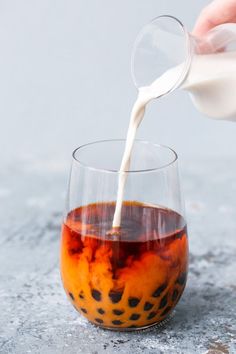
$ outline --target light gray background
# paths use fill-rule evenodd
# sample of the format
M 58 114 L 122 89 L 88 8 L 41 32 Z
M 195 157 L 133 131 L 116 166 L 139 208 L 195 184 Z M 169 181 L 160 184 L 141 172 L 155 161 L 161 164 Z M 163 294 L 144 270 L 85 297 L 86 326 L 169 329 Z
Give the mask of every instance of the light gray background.
M 1 121 L 0 138 L 0 159 L 8 159 L 16 156 L 24 158 L 41 157 L 51 160 L 70 159 L 70 152 L 77 146 L 87 142 L 100 139 L 125 137 L 130 112 L 136 93 L 130 74 L 130 56 L 133 42 L 142 25 L 159 14 L 173 14 L 182 20 L 190 31 L 200 10 L 207 1 L 125 0 L 114 1 L 108 0 L 20 0 L 0 1 L 0 117 Z M 236 123 L 215 121 L 204 117 L 195 110 L 186 92 L 177 92 L 151 104 L 137 137 L 169 145 L 177 150 L 182 159 L 209 156 L 221 157 L 235 156 L 236 148 L 235 137 Z

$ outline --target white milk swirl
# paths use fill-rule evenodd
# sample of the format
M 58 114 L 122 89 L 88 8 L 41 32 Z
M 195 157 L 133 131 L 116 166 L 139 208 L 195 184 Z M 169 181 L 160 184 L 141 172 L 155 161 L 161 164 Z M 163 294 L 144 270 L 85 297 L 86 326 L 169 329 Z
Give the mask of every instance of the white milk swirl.
M 236 120 L 236 51 L 216 54 L 200 55 L 194 57 L 188 76 L 180 88 L 190 91 L 193 101 L 198 110 L 209 117 L 230 120 Z M 167 93 L 171 90 L 183 72 L 183 66 L 180 65 L 171 69 L 166 72 L 149 86 L 140 88 L 138 94 L 137 100 L 134 104 L 132 111 L 127 135 L 125 148 L 119 172 L 117 199 L 113 222 L 113 228 L 120 228 L 121 218 L 121 211 L 127 174 L 129 170 L 132 150 L 137 130 L 144 116 L 146 106 L 150 101 Z

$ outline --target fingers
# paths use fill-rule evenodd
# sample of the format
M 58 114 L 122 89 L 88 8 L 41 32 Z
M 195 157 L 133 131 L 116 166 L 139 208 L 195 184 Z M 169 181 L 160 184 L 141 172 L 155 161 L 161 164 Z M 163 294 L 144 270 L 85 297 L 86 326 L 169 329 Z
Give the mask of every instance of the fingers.
M 225 23 L 236 22 L 236 0 L 216 0 L 211 3 L 205 8 L 204 8 L 199 17 L 197 21 L 193 30 L 193 35 L 200 37 L 207 33 L 211 29 L 216 26 Z

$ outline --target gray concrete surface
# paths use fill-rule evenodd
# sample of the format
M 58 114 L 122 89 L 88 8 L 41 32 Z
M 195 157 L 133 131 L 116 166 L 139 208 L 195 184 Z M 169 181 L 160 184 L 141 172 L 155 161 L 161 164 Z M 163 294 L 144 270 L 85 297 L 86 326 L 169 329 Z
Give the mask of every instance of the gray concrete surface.
M 202 160 L 192 159 L 182 164 L 182 171 L 188 218 L 190 245 L 190 271 L 186 290 L 175 311 L 174 317 L 162 327 L 136 333 L 121 333 L 102 330 L 90 324 L 76 312 L 66 298 L 61 284 L 58 263 L 61 215 L 64 203 L 64 193 L 66 185 L 67 165 L 58 160 L 34 160 L 24 156 L 1 166 L 0 175 L 0 316 L 0 354 L 11 354 L 111 354 L 115 353 L 126 354 L 228 354 L 236 353 L 236 208 L 236 165 L 234 159 L 222 160 L 210 159 Z

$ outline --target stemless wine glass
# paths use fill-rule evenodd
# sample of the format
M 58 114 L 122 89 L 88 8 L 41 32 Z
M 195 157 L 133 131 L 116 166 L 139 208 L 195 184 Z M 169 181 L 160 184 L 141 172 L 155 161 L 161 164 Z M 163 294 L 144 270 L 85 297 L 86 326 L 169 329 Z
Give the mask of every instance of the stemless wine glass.
M 186 283 L 188 264 L 188 243 L 183 201 L 180 186 L 176 153 L 168 147 L 137 140 L 134 145 L 130 170 L 127 179 L 122 207 L 120 232 L 112 232 L 112 222 L 115 209 L 120 163 L 126 140 L 107 140 L 84 145 L 74 151 L 61 242 L 61 273 L 63 285 L 69 299 L 77 310 L 91 322 L 104 328 L 127 331 L 146 328 L 163 320 L 172 312 L 180 298 Z

